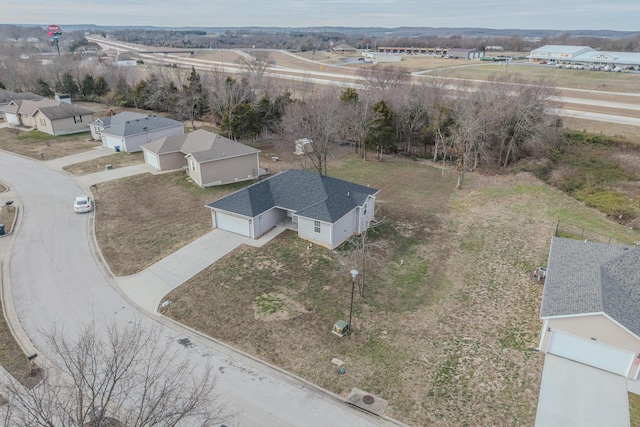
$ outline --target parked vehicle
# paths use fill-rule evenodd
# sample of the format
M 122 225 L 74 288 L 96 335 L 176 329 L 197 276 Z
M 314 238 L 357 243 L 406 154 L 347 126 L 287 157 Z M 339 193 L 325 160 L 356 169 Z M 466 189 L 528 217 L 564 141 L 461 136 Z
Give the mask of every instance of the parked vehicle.
M 92 198 L 86 195 L 82 195 L 75 198 L 74 205 L 74 211 L 77 213 L 83 213 L 92 211 L 93 205 Z

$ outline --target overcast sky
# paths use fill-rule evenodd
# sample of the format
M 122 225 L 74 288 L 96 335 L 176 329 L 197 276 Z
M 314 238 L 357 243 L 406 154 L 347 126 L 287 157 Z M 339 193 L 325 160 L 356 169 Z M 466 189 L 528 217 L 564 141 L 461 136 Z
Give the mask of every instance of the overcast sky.
M 385 27 L 389 28 L 405 26 L 432 27 L 477 27 L 503 29 L 545 29 L 568 30 L 572 29 L 640 31 L 640 0 L 539 0 L 535 2 L 528 0 L 291 0 L 231 0 L 227 1 L 205 0 L 32 0 L 28 1 L 0 0 L 0 24 L 58 24 L 64 28 L 64 24 L 87 24 L 127 26 L 146 25 L 162 27 L 240 27 L 248 26 L 281 27 L 339 26 L 358 27 Z

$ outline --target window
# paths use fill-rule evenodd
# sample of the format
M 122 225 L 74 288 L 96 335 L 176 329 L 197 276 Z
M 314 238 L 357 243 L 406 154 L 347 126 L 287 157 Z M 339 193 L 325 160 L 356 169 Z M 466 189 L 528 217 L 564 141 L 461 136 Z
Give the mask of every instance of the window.
M 47 125 L 46 124 L 46 123 L 45 119 L 41 118 L 40 119 L 40 124 L 43 126 Z
M 76 118 L 76 116 L 73 117 L 74 121 L 74 123 L 82 123 L 82 117 L 81 115 Z
M 363 212 L 363 213 L 366 217 L 367 214 L 368 200 L 366 203 L 365 201 Z
M 320 221 L 314 221 L 314 230 L 316 233 L 320 233 L 321 231 L 321 225 Z
M 196 162 L 193 160 L 191 160 L 191 167 L 192 171 L 196 171 Z

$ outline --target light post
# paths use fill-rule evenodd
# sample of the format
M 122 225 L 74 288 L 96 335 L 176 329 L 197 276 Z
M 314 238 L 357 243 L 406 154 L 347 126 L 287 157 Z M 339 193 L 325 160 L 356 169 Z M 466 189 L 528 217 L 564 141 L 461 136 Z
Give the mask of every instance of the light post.
M 352 276 L 352 288 L 351 297 L 350 310 L 348 328 L 349 326 L 349 333 L 351 333 L 352 321 L 352 315 L 353 303 L 354 295 L 355 281 L 358 274 L 358 271 L 354 269 L 350 272 Z

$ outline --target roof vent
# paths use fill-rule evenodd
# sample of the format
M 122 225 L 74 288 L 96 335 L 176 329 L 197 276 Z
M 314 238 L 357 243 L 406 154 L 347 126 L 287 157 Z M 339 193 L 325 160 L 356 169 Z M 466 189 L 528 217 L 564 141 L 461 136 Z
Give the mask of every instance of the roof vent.
M 351 196 L 350 195 L 350 192 L 347 192 L 347 197 Z

